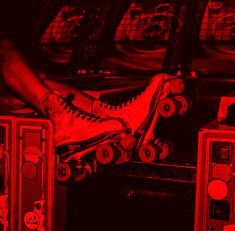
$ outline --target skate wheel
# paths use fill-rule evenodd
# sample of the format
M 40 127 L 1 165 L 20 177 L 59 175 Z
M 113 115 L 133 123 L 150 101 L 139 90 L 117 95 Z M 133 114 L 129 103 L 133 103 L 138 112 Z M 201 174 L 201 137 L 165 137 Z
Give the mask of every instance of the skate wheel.
M 178 113 L 179 115 L 183 115 L 187 113 L 190 109 L 192 104 L 190 99 L 188 99 L 190 98 L 184 95 L 178 95 L 174 97 L 178 102 L 179 104 L 179 109 Z
M 117 164 L 122 164 L 129 161 L 131 159 L 132 155 L 131 151 L 120 150 L 120 156 L 117 158 L 116 163 Z
M 178 108 L 177 107 L 177 101 L 172 98 L 164 98 L 160 100 L 158 104 L 157 108 L 159 115 L 165 118 L 169 118 L 176 114 Z
M 96 152 L 96 158 L 98 162 L 104 165 L 109 164 L 115 159 L 115 151 L 114 147 L 113 147 L 109 144 L 101 144 L 101 145 L 97 147 Z
M 60 163 L 56 166 L 55 171 L 55 175 L 57 180 L 62 183 L 67 182 L 70 178 L 72 173 L 71 168 L 68 164 L 64 163 Z
M 138 153 L 139 157 L 140 160 L 146 163 L 151 163 L 155 161 L 158 157 L 157 149 L 152 145 L 150 144 L 145 144 L 141 146 Z
M 169 90 L 171 94 L 182 94 L 184 90 L 184 84 L 183 80 L 182 80 L 178 78 L 176 79 L 169 80 L 169 85 L 170 83 Z
M 129 134 L 125 134 L 120 141 L 120 143 L 121 147 L 125 150 L 131 150 L 134 146 L 136 144 L 136 140 L 133 136 Z
M 77 182 L 81 182 L 91 176 L 92 172 L 92 170 L 91 166 L 87 163 L 84 163 L 86 164 L 76 166 L 75 171 L 74 180 Z
M 161 142 L 160 143 L 158 147 L 159 153 L 159 159 L 161 160 L 166 159 L 169 155 L 169 154 L 173 152 L 173 146 L 171 142 L 167 140 L 165 140 Z

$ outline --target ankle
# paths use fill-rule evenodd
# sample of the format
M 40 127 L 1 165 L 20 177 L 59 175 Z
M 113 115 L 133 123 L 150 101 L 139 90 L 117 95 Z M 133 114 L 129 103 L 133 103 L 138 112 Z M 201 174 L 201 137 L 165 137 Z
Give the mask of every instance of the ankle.
M 58 100 L 60 96 L 59 97 L 59 93 L 55 92 L 50 92 L 46 94 L 45 94 L 42 98 L 39 108 L 42 113 L 46 116 L 50 117 L 52 112 L 55 107 L 55 101 L 57 101 Z

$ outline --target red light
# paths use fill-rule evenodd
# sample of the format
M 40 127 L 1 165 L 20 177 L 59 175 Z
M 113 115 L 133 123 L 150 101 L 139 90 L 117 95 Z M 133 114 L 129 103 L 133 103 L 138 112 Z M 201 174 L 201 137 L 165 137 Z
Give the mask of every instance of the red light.
M 228 188 L 226 184 L 221 180 L 214 180 L 210 182 L 208 186 L 208 192 L 209 196 L 216 200 L 222 200 L 227 196 L 228 192 Z
M 227 182 L 231 179 L 233 171 L 230 165 L 224 164 L 215 164 L 215 165 L 212 169 L 212 177 L 215 179 L 219 179 L 225 181 L 223 182 Z

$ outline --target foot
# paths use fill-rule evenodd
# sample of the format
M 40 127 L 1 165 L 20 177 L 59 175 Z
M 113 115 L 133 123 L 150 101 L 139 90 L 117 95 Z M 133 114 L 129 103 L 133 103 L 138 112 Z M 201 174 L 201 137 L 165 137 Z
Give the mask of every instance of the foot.
M 123 122 L 117 119 L 109 118 L 104 119 L 94 115 L 89 114 L 79 109 L 72 104 L 70 97 L 62 98 L 58 93 L 50 93 L 43 101 L 42 106 L 42 110 L 50 119 L 54 127 L 54 141 L 56 146 L 57 146 L 75 143 L 97 143 L 101 140 L 126 133 L 127 128 Z
M 128 127 L 130 128 L 133 134 L 138 130 L 144 127 L 145 123 L 147 123 L 148 119 L 155 113 L 157 105 L 160 99 L 166 97 L 170 94 L 179 94 L 183 92 L 184 88 L 183 81 L 173 76 L 165 74 L 159 74 L 154 76 L 152 80 L 146 89 L 141 94 L 127 102 L 121 105 L 117 106 L 113 106 L 102 102 L 97 100 L 94 102 L 93 109 L 94 114 L 103 118 L 111 117 L 115 118 L 119 118 L 126 122 Z

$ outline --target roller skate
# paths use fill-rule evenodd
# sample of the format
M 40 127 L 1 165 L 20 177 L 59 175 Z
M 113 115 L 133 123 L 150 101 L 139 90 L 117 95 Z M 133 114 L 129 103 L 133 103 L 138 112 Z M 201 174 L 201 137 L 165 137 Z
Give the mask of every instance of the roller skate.
M 136 150 L 141 161 L 148 162 L 153 162 L 157 160 L 166 158 L 172 149 L 170 143 L 154 136 L 154 131 L 157 123 L 160 117 L 169 118 L 177 114 L 180 115 L 184 115 L 190 109 L 190 101 L 187 97 L 182 95 L 184 88 L 184 83 L 181 79 L 165 74 L 157 74 L 152 80 L 146 89 L 141 94 L 127 102 L 117 106 L 113 106 L 102 102 L 98 100 L 94 102 L 93 111 L 94 114 L 104 118 L 108 117 L 119 118 L 126 122 L 128 127 L 131 128 L 133 136 L 137 138 Z
M 117 160 L 119 155 L 123 152 L 129 152 L 135 143 L 135 139 L 128 133 L 129 131 L 125 123 L 119 119 L 107 118 L 102 118 L 87 113 L 77 108 L 71 103 L 72 99 L 71 100 L 72 95 L 69 95 L 63 99 L 58 93 L 51 93 L 46 96 L 42 103 L 42 110 L 50 119 L 54 127 L 54 142 L 57 154 L 58 154 L 60 163 L 56 168 L 56 177 L 59 182 L 67 182 L 71 177 L 73 175 L 75 179 L 79 181 L 90 175 L 92 171 L 95 171 L 95 155 L 107 163 L 111 163 Z

